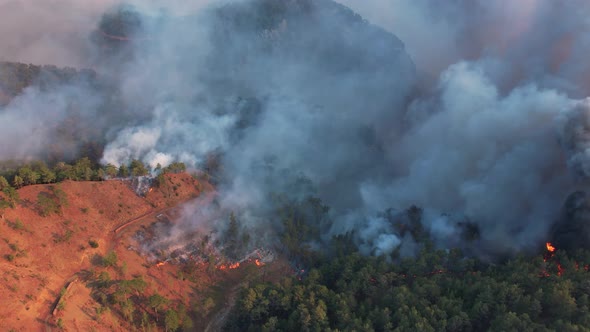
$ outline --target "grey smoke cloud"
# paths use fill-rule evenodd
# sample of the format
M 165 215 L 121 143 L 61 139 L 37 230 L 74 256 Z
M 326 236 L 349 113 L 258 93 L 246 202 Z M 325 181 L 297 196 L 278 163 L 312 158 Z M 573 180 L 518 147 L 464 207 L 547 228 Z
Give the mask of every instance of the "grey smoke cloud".
M 590 3 L 583 0 L 564 1 L 536 0 L 513 1 L 507 0 L 463 0 L 441 3 L 435 0 L 369 0 L 365 1 L 349 0 L 337 0 L 358 12 L 371 21 L 385 28 L 400 37 L 406 45 L 409 53 L 422 71 L 437 76 L 449 66 L 462 60 L 476 61 L 489 57 L 506 60 L 501 69 L 497 67 L 501 85 L 512 88 L 522 83 L 533 81 L 540 86 L 559 89 L 578 97 L 586 97 L 590 88 L 589 79 L 590 68 L 584 60 L 590 46 L 589 39 L 590 23 L 587 18 L 590 11 Z
M 502 95 L 477 64 L 458 63 L 442 74 L 439 86 L 437 109 L 426 118 L 421 117 L 399 143 L 392 145 L 389 151 L 395 165 L 402 166 L 402 173 L 392 181 L 388 188 L 381 183 L 368 184 L 367 204 L 375 203 L 372 197 L 388 197 L 384 204 L 395 204 L 399 207 L 415 204 L 459 216 L 466 215 L 480 226 L 483 241 L 498 248 L 517 250 L 529 245 L 533 247 L 545 237 L 560 208 L 562 200 L 575 184 L 565 165 L 563 146 L 559 142 L 559 118 L 574 111 L 574 101 L 553 90 L 539 90 L 535 85 L 527 85 L 514 89 L 507 96 Z M 419 103 L 414 103 L 409 111 L 421 112 Z M 446 233 L 434 230 L 437 234 Z
M 398 249 L 403 257 L 419 250 L 414 238 L 398 232 L 380 212 L 393 207 L 398 218 L 404 218 L 404 210 L 413 204 L 424 208 L 422 223 L 439 247 L 462 246 L 458 222 L 467 219 L 481 227 L 481 239 L 476 245 L 481 253 L 503 253 L 534 248 L 545 239 L 565 197 L 580 186 L 577 177 L 588 175 L 587 101 L 589 69 L 583 56 L 590 51 L 588 16 L 590 7 L 585 1 L 558 2 L 545 0 L 507 1 L 455 1 L 443 7 L 436 1 L 383 0 L 341 1 L 399 37 L 392 36 L 331 1 L 279 1 L 274 4 L 289 4 L 288 11 L 273 17 L 267 11 L 278 10 L 264 1 L 244 0 L 223 2 L 179 2 L 174 6 L 163 3 L 136 3 L 138 9 L 147 17 L 143 32 L 151 38 L 148 42 L 133 44 L 134 58 L 115 69 L 101 65 L 96 68 L 108 77 L 114 77 L 118 96 L 129 109 L 120 111 L 129 115 L 107 131 L 103 162 L 117 165 L 138 157 L 153 166 L 179 160 L 196 167 L 210 153 L 220 153 L 226 178 L 218 187 L 220 212 L 236 211 L 245 228 L 263 230 L 265 240 L 281 228 L 270 216 L 269 193 L 286 191 L 297 199 L 313 191 L 305 186 L 291 192 L 293 180 L 301 174 L 310 179 L 316 192 L 331 208 L 331 223 L 323 225 L 324 238 L 354 230 L 358 245 L 365 254 L 388 254 Z M 178 229 L 185 230 L 223 219 L 218 210 L 190 218 L 200 206 L 196 203 Z M 8 106 L 14 113 L 44 99 L 30 92 Z M 425 72 L 429 75 L 424 86 L 419 74 Z
M 213 0 L 198 0 L 188 1 L 176 0 L 166 1 L 160 0 L 134 1 L 112 0 L 0 0 L 0 61 L 13 61 L 40 65 L 49 64 L 65 67 L 90 67 L 94 65 L 90 59 L 94 50 L 90 41 L 91 32 L 95 29 L 97 22 L 105 11 L 121 3 L 130 3 L 147 11 L 152 11 L 166 10 L 177 15 L 185 15 L 193 13 L 214 2 Z
M 0 160 L 31 160 L 48 157 L 54 149 L 65 158 L 73 158 L 79 151 L 82 137 L 100 139 L 95 133 L 95 129 L 108 125 L 99 120 L 88 123 L 93 119 L 99 119 L 99 111 L 103 101 L 88 85 L 80 83 L 76 85 L 67 85 L 59 86 L 54 89 L 44 90 L 34 86 L 25 89 L 22 94 L 16 97 L 6 107 L 0 107 L 0 138 L 5 142 L 0 149 Z M 71 138 L 76 131 L 85 133 L 76 139 Z
M 196 86 L 190 93 L 178 96 L 177 88 L 167 89 L 168 84 L 159 84 L 157 89 L 175 100 L 171 107 L 184 110 L 160 113 L 149 126 L 164 129 L 168 116 L 179 121 L 199 124 L 185 132 L 216 132 L 198 138 L 174 129 L 159 138 L 150 150 L 135 154 L 150 162 L 150 155 L 165 154 L 176 160 L 183 152 L 196 162 L 208 151 L 224 151 L 223 163 L 230 180 L 220 186 L 220 208 L 250 214 L 241 218 L 248 228 L 277 229 L 273 222 L 252 215 L 264 214 L 267 194 L 284 189 L 278 175 L 270 175 L 259 168 L 263 160 L 270 160 L 269 169 L 300 172 L 312 180 L 321 198 L 331 206 L 333 219 L 326 237 L 354 230 L 363 253 L 388 254 L 400 246 L 415 248 L 414 243 L 391 227 L 387 220 L 376 216 L 378 212 L 393 207 L 400 212 L 414 204 L 425 208 L 423 224 L 440 246 L 461 245 L 458 222 L 467 218 L 479 226 L 482 234 L 479 251 L 501 253 L 533 248 L 545 238 L 560 209 L 562 201 L 576 185 L 565 159 L 580 160 L 579 147 L 570 148 L 564 139 L 571 130 L 562 121 L 579 113 L 576 100 L 568 96 L 585 90 L 576 76 L 565 70 L 569 62 L 556 70 L 545 55 L 536 53 L 546 39 L 550 44 L 558 42 L 563 34 L 544 34 L 531 30 L 553 18 L 550 4 L 527 2 L 515 12 L 501 10 L 502 1 L 485 4 L 457 3 L 447 11 L 423 13 L 432 3 L 395 2 L 403 12 L 425 15 L 413 22 L 429 22 L 422 28 L 445 34 L 457 45 L 456 54 L 436 53 L 440 64 L 427 70 L 442 71 L 432 90 L 410 97 L 417 85 L 412 62 L 404 53 L 403 44 L 392 37 L 387 44 L 398 52 L 383 57 L 368 28 L 352 25 L 348 29 L 355 50 L 366 50 L 362 57 L 391 65 L 389 69 L 377 71 L 368 64 L 352 68 L 343 53 L 316 59 L 324 50 L 311 36 L 331 37 L 330 25 L 340 26 L 342 17 L 326 16 L 318 25 L 300 24 L 290 16 L 263 31 L 235 30 L 221 22 L 204 20 L 205 24 L 192 29 L 222 38 L 227 30 L 231 33 L 222 57 L 213 61 L 207 56 L 220 46 L 208 39 L 187 40 L 162 34 L 167 43 L 182 42 L 174 49 L 197 50 L 197 56 L 185 61 L 184 54 L 174 54 L 174 60 L 191 73 L 177 72 L 167 75 L 158 70 L 150 73 L 165 79 L 141 79 L 138 91 L 144 91 L 143 82 L 166 82 L 168 76 L 174 78 L 170 86 Z M 244 110 L 236 100 L 240 97 L 254 97 L 262 100 L 260 108 L 244 128 L 235 129 Z M 281 53 L 291 35 L 303 36 L 301 48 L 306 56 L 294 58 Z M 106 147 L 105 160 L 113 162 L 111 151 L 130 148 L 125 130 L 115 142 Z M 411 51 L 432 59 L 432 52 L 422 50 L 417 36 L 406 41 Z M 485 23 L 474 30 L 476 20 L 467 14 L 476 7 L 482 10 L 475 16 Z M 141 59 L 156 62 L 148 68 L 160 68 L 162 53 L 155 57 Z M 486 29 L 502 20 L 508 22 L 500 28 Z M 454 23 L 442 32 L 437 25 Z M 517 29 L 507 37 L 501 29 Z M 172 25 L 161 31 L 175 32 L 177 28 Z M 181 134 L 184 138 L 172 140 L 166 137 Z M 555 30 L 571 31 L 568 24 Z M 261 44 L 274 50 L 267 54 Z M 531 64 L 524 61 L 530 51 Z M 585 29 L 585 23 L 579 21 L 579 29 Z M 203 140 L 212 144 L 203 148 Z M 189 66 L 190 62 L 204 65 Z
M 85 58 L 88 54 L 89 36 L 94 27 L 93 24 L 108 7 L 115 4 L 118 0 L 92 0 L 88 1 L 66 0 L 0 0 L 0 60 L 39 64 L 52 64 L 62 66 L 77 67 L 90 65 Z
M 574 111 L 565 113 L 560 117 L 561 134 L 560 138 L 563 145 L 568 152 L 568 167 L 582 180 L 587 180 L 590 176 L 590 99 L 586 99 L 576 104 Z

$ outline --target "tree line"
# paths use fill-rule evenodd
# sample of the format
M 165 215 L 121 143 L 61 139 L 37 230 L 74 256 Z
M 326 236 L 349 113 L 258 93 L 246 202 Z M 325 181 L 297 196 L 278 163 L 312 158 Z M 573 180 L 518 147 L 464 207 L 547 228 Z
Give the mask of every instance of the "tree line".
M 118 167 L 112 164 L 102 165 L 92 162 L 87 156 L 70 163 L 62 162 L 58 162 L 51 167 L 42 161 L 36 161 L 14 168 L 5 170 L 0 173 L 0 190 L 12 187 L 17 189 L 27 185 L 59 183 L 67 180 L 78 181 L 101 181 L 109 179 L 147 176 L 153 172 L 159 174 L 184 172 L 186 169 L 186 164 L 179 162 L 173 163 L 166 167 L 163 167 L 158 164 L 153 170 L 150 167 L 139 160 L 135 159 L 128 164 L 122 164 Z
M 69 67 L 61 68 L 51 65 L 38 66 L 37 65 L 11 62 L 0 62 L 0 90 L 12 97 L 19 95 L 26 87 L 36 84 L 43 89 L 48 87 L 79 80 L 92 81 L 96 79 L 96 74 L 93 70 L 85 69 L 79 70 Z

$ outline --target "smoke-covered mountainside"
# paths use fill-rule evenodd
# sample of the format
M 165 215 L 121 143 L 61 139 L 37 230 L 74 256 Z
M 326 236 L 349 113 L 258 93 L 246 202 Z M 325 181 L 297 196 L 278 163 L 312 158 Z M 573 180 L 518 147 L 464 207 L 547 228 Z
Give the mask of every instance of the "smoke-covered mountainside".
M 96 73 L 90 70 L 77 70 L 73 68 L 65 68 L 61 69 L 55 66 L 38 66 L 30 64 L 28 65 L 20 63 L 6 62 L 0 62 L 0 90 L 5 97 L 4 104 L 9 102 L 8 98 L 12 98 L 22 93 L 25 88 L 34 85 L 46 90 L 56 85 L 65 84 L 76 84 L 85 81 L 89 81 L 95 78 Z
M 275 222 L 273 197 L 279 194 L 296 205 L 314 196 L 331 208 L 321 220 L 307 221 L 319 229 L 308 244 L 321 249 L 333 236 L 351 233 L 363 254 L 411 256 L 419 251 L 421 239 L 397 227 L 415 219 L 407 210 L 417 206 L 421 230 L 440 248 L 460 247 L 489 258 L 525 251 L 535 253 L 542 244 L 564 233 L 558 230 L 569 227 L 562 206 L 569 194 L 579 190 L 586 175 L 586 101 L 569 97 L 583 91 L 559 87 L 576 84 L 578 77 L 544 61 L 530 62 L 531 69 L 509 79 L 510 65 L 520 66 L 521 58 L 492 43 L 481 59 L 453 63 L 437 78 L 420 75 L 400 39 L 335 1 L 292 1 L 248 0 L 201 5 L 182 11 L 172 5 L 169 10 L 145 5 L 121 4 L 106 10 L 87 39 L 94 47 L 90 60 L 94 75 L 69 73 L 77 79 L 43 79 L 58 75 L 56 69 L 4 65 L 3 123 L 11 125 L 2 133 L 16 142 L 0 151 L 3 159 L 73 159 L 89 144 L 95 144 L 99 162 L 118 166 L 136 158 L 153 167 L 179 161 L 200 169 L 214 164 L 220 199 L 216 214 L 236 214 L 244 232 L 255 232 L 261 244 L 278 239 L 285 226 Z M 544 7 L 530 19 L 530 29 L 523 28 L 517 47 L 526 50 L 536 33 L 533 28 L 553 15 Z M 35 136 L 21 134 L 15 127 L 35 127 Z M 210 220 L 193 220 L 188 223 L 215 225 L 215 216 Z M 576 51 L 567 43 L 562 58 Z M 564 37 L 574 33 L 564 27 Z M 59 146 L 59 153 L 52 153 L 52 146 Z
M 181 204 L 173 213 L 148 218 L 117 235 L 134 254 L 132 260 L 179 274 L 181 294 L 197 275 L 211 277 L 204 285 L 223 284 L 223 292 L 201 289 L 195 298 L 149 299 L 141 294 L 142 281 L 125 279 L 122 265 L 100 265 L 102 271 L 83 274 L 101 310 L 113 310 L 111 328 L 178 329 L 181 323 L 199 320 L 199 330 L 398 329 L 415 324 L 421 330 L 504 330 L 528 328 L 566 330 L 588 325 L 584 285 L 590 238 L 590 199 L 586 194 L 590 173 L 590 67 L 585 59 L 590 52 L 590 3 L 584 0 L 479 1 L 341 0 L 128 0 L 57 1 L 34 5 L 31 0 L 14 0 L 0 7 L 0 97 L 0 208 L 9 211 L 54 206 L 61 196 L 52 189 L 36 201 L 18 199 L 18 193 L 32 186 L 74 181 L 129 182 L 141 198 L 155 191 L 170 204 Z M 478 301 L 457 302 L 462 297 L 473 297 L 489 279 L 508 287 L 521 297 L 500 308 Z M 202 182 L 214 184 L 209 193 L 180 203 L 173 198 L 188 195 L 182 184 L 167 181 L 167 175 L 187 170 Z M 411 289 L 421 295 L 427 287 L 433 293 L 419 310 L 410 294 L 406 311 L 396 296 Z M 292 276 L 281 287 L 254 284 L 283 279 Z M 383 299 L 376 299 L 375 286 L 388 287 Z M 338 297 L 348 285 L 358 291 Z M 7 272 L 13 268 L 14 257 L 3 266 Z M 122 276 L 116 283 L 109 275 L 116 271 Z M 244 304 L 239 310 L 229 310 L 234 302 Z M 460 294 L 442 289 L 471 289 Z M 569 309 L 555 312 L 552 305 Z M 239 295 L 242 285 L 251 289 Z

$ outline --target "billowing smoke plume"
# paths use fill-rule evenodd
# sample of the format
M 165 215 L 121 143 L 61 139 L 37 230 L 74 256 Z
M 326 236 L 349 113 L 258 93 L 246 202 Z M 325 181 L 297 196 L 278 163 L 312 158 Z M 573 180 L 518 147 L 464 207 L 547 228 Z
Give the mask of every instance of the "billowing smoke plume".
M 561 1 L 543 0 L 524 0 L 520 1 L 500 0 L 461 0 L 449 2 L 442 6 L 437 0 L 369 0 L 365 1 L 347 0 L 337 0 L 355 10 L 368 19 L 382 26 L 402 39 L 420 70 L 431 75 L 437 75 L 449 66 L 462 60 L 475 61 L 494 59 L 499 62 L 491 73 L 494 82 L 504 89 L 513 88 L 523 83 L 533 82 L 542 87 L 558 89 L 578 97 L 586 97 L 590 88 L 590 67 L 584 59 L 590 47 L 590 24 L 587 19 L 590 3 L 584 0 Z
M 443 7 L 435 1 L 384 0 L 342 1 L 389 31 L 372 24 L 344 6 L 328 0 L 240 0 L 197 4 L 189 10 L 142 4 L 133 9 L 141 22 L 133 36 L 102 29 L 114 22 L 97 20 L 93 50 L 98 71 L 115 86 L 124 117 L 103 134 L 107 143 L 102 162 L 117 165 L 138 157 L 153 166 L 179 160 L 198 167 L 210 154 L 218 155 L 223 166 L 217 197 L 220 211 L 234 212 L 244 228 L 260 231 L 262 238 L 272 237 L 282 227 L 272 216 L 274 194 L 281 193 L 300 201 L 310 195 L 318 196 L 332 209 L 318 221 L 324 240 L 350 231 L 363 253 L 381 255 L 398 250 L 402 256 L 416 253 L 419 234 L 396 226 L 419 224 L 440 247 L 470 246 L 484 255 L 532 249 L 547 239 L 568 194 L 580 188 L 588 174 L 588 102 L 583 100 L 590 92 L 590 70 L 583 57 L 590 52 L 588 16 L 590 5 L 582 1 L 558 2 L 546 0 L 508 1 L 456 1 Z M 224 213 L 188 213 L 179 229 L 197 228 Z
M 73 67 L 90 65 L 85 59 L 89 54 L 89 36 L 94 27 L 91 22 L 96 22 L 105 10 L 114 4 L 117 0 L 90 0 L 86 1 L 66 0 L 38 1 L 34 0 L 1 0 L 0 5 L 0 60 L 39 64 L 50 64 Z

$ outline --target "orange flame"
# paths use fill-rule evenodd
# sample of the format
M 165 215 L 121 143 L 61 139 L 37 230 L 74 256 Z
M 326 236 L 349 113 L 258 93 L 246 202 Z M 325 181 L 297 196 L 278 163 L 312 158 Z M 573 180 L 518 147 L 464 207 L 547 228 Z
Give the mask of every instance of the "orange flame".
M 219 270 L 227 270 L 236 269 L 240 267 L 241 266 L 241 262 L 237 262 L 230 264 L 226 264 L 218 265 L 217 268 Z M 250 259 L 245 262 L 253 262 L 256 266 L 260 267 L 265 265 L 266 264 L 259 259 L 253 259 L 255 260 Z
M 160 262 L 156 264 L 156 267 L 160 267 L 166 264 L 166 262 Z
M 555 247 L 549 242 L 547 242 L 546 245 L 546 247 L 549 252 L 553 252 L 555 251 Z
M 238 262 L 235 263 L 226 265 L 219 265 L 217 268 L 220 270 L 236 269 L 237 268 L 240 266 L 240 263 Z

